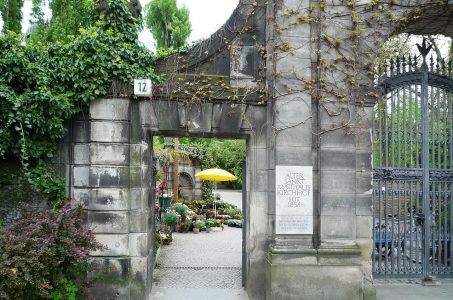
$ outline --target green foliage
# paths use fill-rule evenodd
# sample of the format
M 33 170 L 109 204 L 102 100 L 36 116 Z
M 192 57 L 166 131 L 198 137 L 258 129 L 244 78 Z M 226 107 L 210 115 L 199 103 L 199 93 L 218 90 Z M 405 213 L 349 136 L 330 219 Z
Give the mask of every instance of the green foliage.
M 242 219 L 242 214 L 241 209 L 240 209 L 236 207 L 229 207 L 225 209 L 224 208 L 223 214 L 228 215 L 232 218 L 235 219 Z
M 203 222 L 199 220 L 198 220 L 194 222 L 193 225 L 194 228 L 200 229 L 200 230 L 205 228 L 206 226 L 205 222 Z
M 184 145 L 193 146 L 204 150 L 204 154 L 202 164 L 204 169 L 217 167 L 228 171 L 238 177 L 238 181 L 225 183 L 228 186 L 235 188 L 241 188 L 242 184 L 242 167 L 246 157 L 246 145 L 245 140 L 214 139 L 197 138 L 180 138 L 181 148 Z
M 184 45 L 191 32 L 191 25 L 189 19 L 189 12 L 187 8 L 178 8 L 176 4 L 176 0 L 154 0 L 146 6 L 144 20 L 146 25 L 151 31 L 154 38 L 157 42 L 157 48 L 169 48 L 178 49 Z
M 206 220 L 205 224 L 206 228 L 210 228 L 215 227 L 219 225 L 217 221 L 213 219 L 209 219 L 207 220 Z
M 79 28 L 87 28 L 93 25 L 99 14 L 95 0 L 49 0 L 49 6 L 52 12 L 52 18 L 48 21 L 44 20 L 44 15 L 42 11 L 42 7 L 46 1 L 44 0 L 33 0 L 32 14 L 33 20 L 33 28 L 30 37 L 31 41 L 36 42 L 42 42 L 69 41 L 79 34 Z
M 76 300 L 76 298 L 78 290 L 77 286 L 71 281 L 65 278 L 61 278 L 60 282 L 64 288 L 65 293 L 66 291 L 66 296 L 64 299 L 61 292 L 60 291 L 56 291 L 52 292 L 51 296 L 53 300 L 67 299 L 70 300 Z
M 188 213 L 188 208 L 185 204 L 179 203 L 175 205 L 173 209 L 174 209 L 176 213 L 177 213 L 181 216 L 186 216 Z
M 100 250 L 104 248 L 96 241 L 94 235 L 84 224 L 84 214 L 82 208 L 72 209 L 69 203 L 58 211 L 47 211 L 35 213 L 25 209 L 20 220 L 15 224 L 0 230 L 0 299 L 45 299 L 59 297 L 74 299 L 88 286 L 88 282 L 84 275 L 91 268 L 88 262 L 90 251 Z
M 11 31 L 17 33 L 21 33 L 21 28 L 22 14 L 21 10 L 24 4 L 24 0 L 0 0 L 0 12 L 3 22 L 4 22 L 3 27 L 3 32 Z
M 170 226 L 178 224 L 179 220 L 179 215 L 175 212 L 169 211 L 171 212 L 167 212 L 164 216 L 164 223 Z
M 157 79 L 152 68 L 154 60 L 150 52 L 145 48 L 136 44 L 139 25 L 131 14 L 125 0 L 107 0 L 108 5 L 93 27 L 81 29 L 79 35 L 67 43 L 58 42 L 46 44 L 34 43 L 21 44 L 20 36 L 10 33 L 0 36 L 0 114 L 0 157 L 17 157 L 22 163 L 24 171 L 37 189 L 42 191 L 55 201 L 60 202 L 64 194 L 61 188 L 58 192 L 56 186 L 63 187 L 61 180 L 54 177 L 52 171 L 44 166 L 45 161 L 52 158 L 55 152 L 55 145 L 66 133 L 64 121 L 87 108 L 91 100 L 107 94 L 113 82 L 132 84 L 133 79 L 139 77 Z

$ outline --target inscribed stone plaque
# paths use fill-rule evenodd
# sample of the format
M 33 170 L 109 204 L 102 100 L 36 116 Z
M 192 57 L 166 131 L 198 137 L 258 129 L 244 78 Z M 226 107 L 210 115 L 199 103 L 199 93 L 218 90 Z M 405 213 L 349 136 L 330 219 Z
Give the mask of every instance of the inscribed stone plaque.
M 276 166 L 276 234 L 313 234 L 313 185 L 312 166 Z

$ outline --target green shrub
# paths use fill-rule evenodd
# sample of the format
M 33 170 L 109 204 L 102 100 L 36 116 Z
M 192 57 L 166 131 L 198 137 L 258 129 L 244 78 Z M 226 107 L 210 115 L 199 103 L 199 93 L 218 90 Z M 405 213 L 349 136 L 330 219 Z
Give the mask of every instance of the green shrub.
M 70 204 L 66 204 L 60 211 L 47 211 L 36 213 L 24 210 L 20 219 L 14 224 L 0 230 L 0 299 L 49 299 L 71 298 L 75 294 L 80 297 L 89 284 L 85 276 L 90 267 L 88 260 L 90 251 L 103 249 L 102 245 L 96 242 L 93 234 L 84 224 L 83 218 L 84 214 L 82 208 L 71 209 Z
M 188 210 L 189 210 L 187 206 L 185 204 L 179 203 L 174 206 L 174 210 L 181 216 L 186 216 L 188 214 Z
M 170 211 L 165 214 L 164 219 L 165 224 L 171 226 L 175 225 L 179 223 L 179 216 L 176 212 Z
M 216 220 L 212 219 L 208 219 L 210 220 L 207 220 L 205 224 L 207 228 L 217 227 L 219 225 Z
M 200 229 L 200 230 L 205 228 L 206 226 L 205 222 L 204 222 L 197 220 L 199 221 L 195 221 L 193 224 L 193 227 L 196 228 Z
M 231 218 L 236 219 L 241 219 L 242 217 L 242 213 L 240 209 L 236 207 L 229 207 L 224 210 L 224 214 L 229 215 Z

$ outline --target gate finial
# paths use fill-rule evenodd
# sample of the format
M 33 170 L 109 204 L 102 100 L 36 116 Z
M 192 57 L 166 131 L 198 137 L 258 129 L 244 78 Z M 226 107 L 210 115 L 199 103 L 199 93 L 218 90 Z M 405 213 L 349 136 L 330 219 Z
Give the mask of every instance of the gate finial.
M 427 45 L 426 40 L 426 38 L 423 38 L 422 45 L 420 46 L 417 42 L 416 46 L 417 44 L 418 49 L 421 54 L 423 58 L 423 60 L 422 69 L 426 69 L 428 67 L 426 62 L 426 58 L 428 54 L 432 48 L 433 44 Z

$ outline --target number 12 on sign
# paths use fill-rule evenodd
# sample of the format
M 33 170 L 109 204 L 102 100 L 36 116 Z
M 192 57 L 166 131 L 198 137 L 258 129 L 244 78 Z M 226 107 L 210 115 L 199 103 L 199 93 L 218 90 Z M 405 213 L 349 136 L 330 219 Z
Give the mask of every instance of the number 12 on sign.
M 150 79 L 134 79 L 134 95 L 139 96 L 151 96 L 152 88 L 152 83 Z

